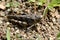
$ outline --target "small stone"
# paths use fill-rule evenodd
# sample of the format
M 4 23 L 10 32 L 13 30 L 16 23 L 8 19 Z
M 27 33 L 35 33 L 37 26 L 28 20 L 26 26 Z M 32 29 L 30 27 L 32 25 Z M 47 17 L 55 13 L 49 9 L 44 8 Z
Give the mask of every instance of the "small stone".
M 37 23 L 38 26 L 41 24 Z
M 5 24 L 9 25 L 11 23 L 8 22 Z
M 23 24 L 28 24 L 25 22 L 23 22 Z
M 7 9 L 8 12 L 12 10 L 11 9 Z
M 48 24 L 45 25 L 48 26 Z
M 17 22 L 21 23 L 23 22 L 19 21 Z
M 0 19 L 0 24 L 2 24 L 3 23 Z
M 43 16 L 44 15 L 40 15 L 41 19 Z
M 19 33 L 19 29 L 18 31 L 17 29 L 15 33 Z
M 15 31 L 16 30 L 19 28 L 15 27 Z
M 56 18 L 51 19 L 53 20 L 53 22 L 57 21 L 54 19 Z

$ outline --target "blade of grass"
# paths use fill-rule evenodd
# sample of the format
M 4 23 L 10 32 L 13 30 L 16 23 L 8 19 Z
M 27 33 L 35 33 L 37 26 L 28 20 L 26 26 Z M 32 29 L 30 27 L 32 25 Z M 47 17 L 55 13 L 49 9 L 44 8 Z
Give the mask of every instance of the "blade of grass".
M 43 17 L 45 17 L 46 16 L 48 11 L 48 7 L 46 7 L 43 13 Z
M 6 34 L 7 40 L 10 40 L 10 30 L 8 26 L 7 29 L 7 33 Z
M 50 11 L 53 7 L 60 6 L 60 0 L 51 0 L 51 2 L 49 3 L 47 3 L 47 7 L 45 9 L 43 13 L 44 18 L 45 17 L 49 9 Z

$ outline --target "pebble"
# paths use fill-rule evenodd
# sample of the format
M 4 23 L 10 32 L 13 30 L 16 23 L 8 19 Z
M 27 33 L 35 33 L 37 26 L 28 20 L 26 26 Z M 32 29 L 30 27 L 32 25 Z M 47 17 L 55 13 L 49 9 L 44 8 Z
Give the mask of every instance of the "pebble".
M 0 19 L 0 24 L 2 24 L 3 23 Z
M 0 24 L 4 23 L 3 22 L 3 18 L 1 16 L 0 18 Z
M 48 24 L 45 25 L 48 26 Z
M 16 30 L 15 34 L 16 33 L 20 33 L 19 30 Z
M 7 9 L 8 12 L 12 10 L 11 9 Z
M 17 26 L 16 28 L 15 26 L 15 30 L 18 30 Z
M 8 22 L 5 24 L 9 25 L 11 23 Z
M 55 18 L 52 19 L 54 23 L 56 20 Z

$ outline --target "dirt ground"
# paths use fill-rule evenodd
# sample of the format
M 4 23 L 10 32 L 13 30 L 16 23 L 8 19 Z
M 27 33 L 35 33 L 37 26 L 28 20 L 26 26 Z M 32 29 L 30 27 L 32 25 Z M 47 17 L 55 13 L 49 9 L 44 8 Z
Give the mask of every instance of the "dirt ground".
M 56 37 L 58 33 L 60 32 L 60 7 L 56 7 L 50 11 L 50 9 L 47 14 L 45 18 L 42 17 L 43 16 L 43 11 L 44 11 L 45 7 L 44 5 L 43 6 L 40 6 L 34 3 L 29 3 L 29 2 L 27 2 L 27 0 L 17 0 L 17 2 L 19 2 L 21 4 L 18 7 L 15 8 L 14 7 L 9 7 L 8 9 L 7 7 L 5 6 L 7 2 L 8 3 L 8 2 L 11 2 L 9 0 L 8 1 L 2 0 L 0 1 L 0 40 L 7 40 L 7 38 L 6 38 L 6 31 L 7 31 L 7 27 L 9 27 L 10 28 L 10 36 L 11 36 L 11 40 L 38 40 L 39 39 L 39 40 L 57 40 L 57 38 Z M 37 24 L 32 27 L 28 30 L 25 29 L 28 28 L 28 26 L 25 26 L 22 24 L 23 26 L 21 27 L 22 26 L 17 24 L 19 21 L 17 20 L 18 22 L 17 23 L 13 24 L 14 22 L 12 21 L 12 22 L 8 21 L 9 18 L 7 18 L 7 15 L 22 15 L 23 14 L 24 15 L 24 14 L 33 14 L 34 15 L 35 14 L 35 15 L 39 15 L 41 17 L 41 19 L 39 19 L 40 21 L 36 23 Z M 30 23 L 32 23 L 31 21 Z M 13 17 L 12 18 L 14 19 Z M 23 21 L 20 21 L 23 22 Z M 33 16 L 34 17 L 34 16 Z M 17 18 L 18 19 L 18 18 Z M 24 27 L 23 27 L 24 26 Z M 30 26 L 29 27 L 30 27 Z

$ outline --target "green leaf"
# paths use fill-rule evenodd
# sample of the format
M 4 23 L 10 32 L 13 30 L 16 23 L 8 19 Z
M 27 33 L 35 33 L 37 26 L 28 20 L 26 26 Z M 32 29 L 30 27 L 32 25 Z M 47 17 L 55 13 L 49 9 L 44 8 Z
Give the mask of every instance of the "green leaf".
M 27 0 L 30 2 L 35 2 L 35 0 Z
M 52 0 L 51 3 L 56 4 L 60 3 L 60 0 Z
M 19 6 L 19 2 L 14 1 L 10 3 L 11 5 L 11 7 L 18 7 Z
M 12 4 L 16 7 L 20 6 L 19 5 L 19 2 L 16 2 L 16 1 Z
M 16 1 L 13 1 L 8 3 L 7 2 L 6 7 L 18 7 L 20 3 Z
M 46 7 L 43 13 L 44 18 L 45 17 L 48 11 L 48 7 Z
M 48 6 L 52 7 L 59 6 L 60 6 L 60 0 L 52 0 L 49 4 Z
M 41 5 L 42 7 L 43 3 L 41 2 L 37 2 L 37 5 Z
M 46 3 L 46 0 L 38 0 L 38 2 L 45 3 Z
M 45 2 L 46 4 L 46 0 L 38 0 L 37 4 L 42 6 Z
M 8 26 L 7 31 L 6 35 L 7 39 L 8 40 L 10 40 L 10 30 Z
M 47 13 L 49 9 L 50 10 L 54 8 L 52 7 L 60 6 L 60 0 L 51 0 L 51 2 L 49 4 L 47 3 L 48 4 L 43 13 L 44 17 Z M 42 0 L 40 0 L 40 1 L 41 1 Z
M 8 3 L 7 2 L 6 7 L 10 7 L 10 3 Z
M 60 31 L 57 35 L 57 39 L 60 40 Z
M 54 8 L 52 6 L 48 6 L 48 9 L 51 10 Z
M 60 31 L 57 35 L 57 37 L 60 37 Z

